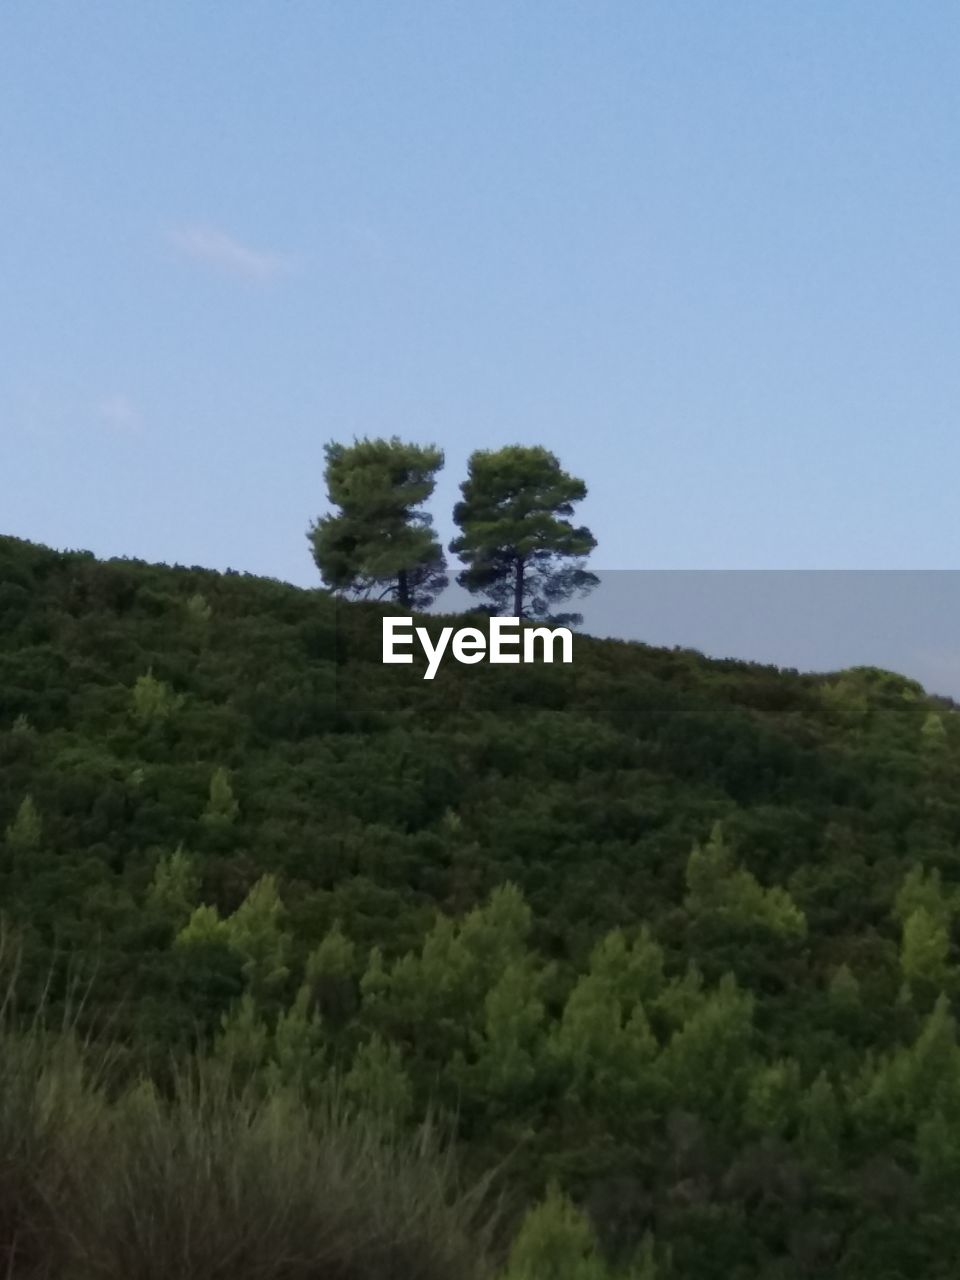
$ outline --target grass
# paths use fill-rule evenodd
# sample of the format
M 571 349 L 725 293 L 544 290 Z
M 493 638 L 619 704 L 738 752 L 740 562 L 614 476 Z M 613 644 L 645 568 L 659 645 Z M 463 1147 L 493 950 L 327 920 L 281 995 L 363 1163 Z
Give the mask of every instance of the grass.
M 217 1063 L 196 1058 L 176 1067 L 171 1088 L 162 1093 L 146 1079 L 120 1084 L 113 1076 L 111 1049 L 81 1041 L 70 1024 L 50 1030 L 40 1017 L 19 1027 L 10 995 L 0 1003 L 0 1280 L 484 1280 L 493 1274 L 489 1251 L 493 1220 L 484 1186 L 462 1190 L 451 1151 L 429 1124 L 407 1137 L 337 1102 L 312 1109 L 290 1091 L 268 1093 L 240 1083 Z

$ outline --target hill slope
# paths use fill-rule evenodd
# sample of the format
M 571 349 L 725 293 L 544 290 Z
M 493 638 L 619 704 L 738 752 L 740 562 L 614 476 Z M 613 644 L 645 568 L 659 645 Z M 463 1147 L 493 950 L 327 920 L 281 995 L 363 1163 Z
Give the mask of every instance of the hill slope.
M 67 554 L 0 538 L 0 832 L 0 904 L 22 939 L 26 979 L 38 981 L 61 956 L 91 981 L 90 1011 L 110 1017 L 136 1059 L 152 1066 L 197 1034 L 245 1043 L 254 1066 L 321 1078 L 331 1063 L 404 1116 L 436 1103 L 456 1110 L 467 1159 L 482 1166 L 509 1154 L 508 1177 L 534 1194 L 554 1175 L 589 1204 L 607 1248 L 616 1254 L 652 1232 L 665 1276 L 946 1274 L 960 1246 L 960 1070 L 950 1009 L 959 991 L 954 932 L 960 874 L 960 723 L 910 680 L 870 669 L 820 677 L 577 636 L 572 667 L 444 667 L 430 684 L 413 668 L 380 666 L 380 610 L 257 578 Z

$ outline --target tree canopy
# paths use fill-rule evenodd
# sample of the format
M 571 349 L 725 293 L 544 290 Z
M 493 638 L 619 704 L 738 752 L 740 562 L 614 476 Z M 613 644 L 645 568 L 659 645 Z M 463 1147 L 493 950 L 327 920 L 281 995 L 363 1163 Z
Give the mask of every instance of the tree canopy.
M 447 584 L 445 557 L 432 528 L 432 517 L 420 508 L 433 492 L 444 459 L 442 451 L 432 445 L 419 445 L 392 439 L 363 439 L 348 445 L 332 442 L 325 447 L 328 500 L 339 510 L 315 519 L 308 533 L 315 561 L 325 583 L 335 590 L 357 595 L 391 598 L 404 607 L 426 608 Z
M 483 596 L 496 611 L 523 618 L 576 622 L 581 620 L 577 614 L 558 615 L 554 608 L 574 594 L 584 595 L 598 580 L 583 567 L 583 560 L 597 544 L 589 528 L 572 524 L 574 505 L 586 497 L 586 483 L 563 471 L 556 456 L 543 447 L 512 445 L 496 451 L 476 451 L 469 458 L 467 479 L 461 485 L 462 499 L 454 508 L 454 519 L 461 532 L 449 546 L 467 565 L 457 581 L 473 593 Z

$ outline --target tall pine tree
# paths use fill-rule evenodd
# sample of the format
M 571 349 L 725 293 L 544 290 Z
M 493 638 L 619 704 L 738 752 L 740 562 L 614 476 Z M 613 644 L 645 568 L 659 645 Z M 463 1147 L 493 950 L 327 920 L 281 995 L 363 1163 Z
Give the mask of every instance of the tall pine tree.
M 597 544 L 589 528 L 572 524 L 574 505 L 587 496 L 585 483 L 563 471 L 556 456 L 544 448 L 514 445 L 495 451 L 476 451 L 469 460 L 468 477 L 461 486 L 462 500 L 454 508 L 454 520 L 462 532 L 449 546 L 467 565 L 457 581 L 469 591 L 484 596 L 495 611 L 517 617 L 575 623 L 581 620 L 578 614 L 555 614 L 554 607 L 575 594 L 583 595 L 599 581 L 583 567 L 583 560 Z
M 444 460 L 442 451 L 431 445 L 418 445 L 393 439 L 364 439 L 349 445 L 327 444 L 325 476 L 329 502 L 339 510 L 318 518 L 308 530 L 313 556 L 324 582 L 332 589 L 354 596 L 392 598 L 402 607 L 426 608 L 447 584 L 445 556 L 432 528 L 432 518 L 420 508 L 432 493 Z

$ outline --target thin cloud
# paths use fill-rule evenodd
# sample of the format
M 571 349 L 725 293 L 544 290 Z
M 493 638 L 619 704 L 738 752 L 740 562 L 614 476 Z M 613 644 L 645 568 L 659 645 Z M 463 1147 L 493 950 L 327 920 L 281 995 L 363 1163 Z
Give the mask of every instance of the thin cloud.
M 115 393 L 103 399 L 97 406 L 97 416 L 103 424 L 115 430 L 125 432 L 138 432 L 142 426 L 142 414 L 129 398 L 121 393 Z
M 181 255 L 234 276 L 261 283 L 270 281 L 288 270 L 290 266 L 288 259 L 276 253 L 254 249 L 222 231 L 210 227 L 190 226 L 176 229 L 169 234 L 169 241 Z

